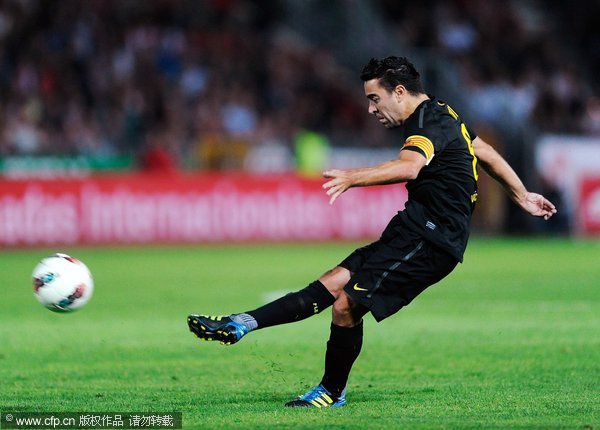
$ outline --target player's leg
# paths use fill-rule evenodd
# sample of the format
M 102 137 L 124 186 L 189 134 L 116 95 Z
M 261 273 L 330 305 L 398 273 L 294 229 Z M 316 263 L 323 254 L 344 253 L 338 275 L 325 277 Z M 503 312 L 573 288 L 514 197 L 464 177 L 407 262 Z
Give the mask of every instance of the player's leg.
M 325 361 L 325 369 L 321 384 L 336 396 L 340 396 L 345 390 L 349 374 L 353 364 L 360 354 L 363 341 L 363 322 L 362 317 L 368 312 L 367 308 L 357 303 L 343 291 L 333 305 L 333 314 L 329 340 L 328 339 Z
M 352 367 L 361 352 L 363 339 L 363 324 L 362 317 L 370 310 L 365 306 L 359 303 L 343 290 L 348 286 L 356 273 L 360 273 L 367 262 L 380 253 L 391 230 L 387 229 L 379 240 L 371 244 L 356 250 L 350 255 L 333 271 L 329 273 L 330 278 L 323 281 L 334 280 L 333 284 L 337 286 L 342 285 L 342 291 L 336 290 L 336 299 L 333 305 L 329 339 L 327 343 L 324 374 L 320 383 L 311 390 L 286 404 L 289 407 L 340 407 L 346 404 L 345 394 L 347 381 Z
M 316 281 L 312 283 L 302 290 L 289 294 L 254 310 L 246 312 L 256 321 L 257 328 L 263 328 L 302 320 L 319 313 L 333 304 L 348 281 L 351 275 L 349 271 L 341 267 L 335 267 L 324 274 Z
M 361 352 L 363 337 L 363 326 L 362 317 L 368 312 L 367 308 L 357 303 L 345 292 L 341 292 L 333 306 L 333 319 L 330 330 L 330 335 L 327 345 L 325 360 L 325 369 L 323 377 L 319 385 L 295 399 L 285 404 L 289 407 L 340 407 L 346 404 L 345 394 L 347 381 L 352 367 Z
M 370 254 L 366 260 L 360 263 L 360 267 L 353 275 L 333 305 L 333 321 L 326 354 L 325 372 L 321 383 L 310 391 L 285 405 L 295 407 L 333 407 L 346 405 L 345 386 L 353 364 L 360 353 L 362 344 L 362 317 L 367 311 L 371 312 L 377 321 L 381 321 L 412 301 L 418 294 L 450 273 L 457 263 L 453 257 L 441 250 L 427 243 L 417 236 L 400 233 L 379 246 L 376 253 Z M 343 263 L 352 268 L 352 260 Z
M 341 267 L 336 267 L 323 275 L 316 281 L 299 291 L 287 295 L 256 309 L 242 313 L 224 316 L 192 315 L 188 316 L 188 324 L 191 331 L 199 338 L 205 340 L 216 340 L 226 344 L 234 344 L 250 331 L 258 329 L 302 320 L 318 313 L 332 305 L 350 278 L 351 274 L 349 270 Z

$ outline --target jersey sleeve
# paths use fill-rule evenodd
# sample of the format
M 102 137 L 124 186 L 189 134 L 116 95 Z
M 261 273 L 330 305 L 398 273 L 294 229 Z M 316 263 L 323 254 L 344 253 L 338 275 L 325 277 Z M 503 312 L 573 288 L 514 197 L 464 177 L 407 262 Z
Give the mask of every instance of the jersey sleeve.
M 463 125 L 457 113 L 449 106 L 445 103 L 440 101 L 422 104 L 407 120 L 404 125 L 404 139 L 402 150 L 409 150 L 421 153 L 426 159 L 428 164 L 436 154 L 440 153 L 445 150 L 447 146 L 458 139 L 463 139 L 462 131 L 462 127 L 466 127 L 466 131 L 469 135 L 471 142 L 476 136 L 474 131 L 465 124 Z
M 421 153 L 426 159 L 428 164 L 436 153 L 444 149 L 444 139 L 439 128 L 439 124 L 432 120 L 431 115 L 427 112 L 422 115 L 420 114 L 405 124 L 404 136 L 405 136 L 402 148 L 401 150 L 408 150 Z
M 443 135 L 443 130 L 442 125 L 438 119 L 439 115 L 435 113 L 431 103 L 423 103 L 407 120 L 404 125 L 404 142 L 401 150 L 408 150 L 421 153 L 426 159 L 428 164 L 437 152 L 443 151 L 446 140 Z
M 431 139 L 425 135 L 419 134 L 411 134 L 406 138 L 402 148 L 402 150 L 409 150 L 421 153 L 425 157 L 428 162 L 432 159 L 435 153 L 435 148 L 433 143 Z

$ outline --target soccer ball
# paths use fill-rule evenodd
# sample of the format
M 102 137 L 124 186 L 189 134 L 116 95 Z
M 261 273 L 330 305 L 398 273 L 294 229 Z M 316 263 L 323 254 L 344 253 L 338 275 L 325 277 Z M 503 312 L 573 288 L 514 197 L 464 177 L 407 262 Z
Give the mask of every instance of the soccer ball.
M 32 273 L 34 293 L 38 301 L 47 308 L 56 312 L 69 312 L 83 307 L 91 298 L 93 291 L 93 280 L 90 271 L 84 263 L 66 254 L 58 253 L 43 259 L 34 269 Z

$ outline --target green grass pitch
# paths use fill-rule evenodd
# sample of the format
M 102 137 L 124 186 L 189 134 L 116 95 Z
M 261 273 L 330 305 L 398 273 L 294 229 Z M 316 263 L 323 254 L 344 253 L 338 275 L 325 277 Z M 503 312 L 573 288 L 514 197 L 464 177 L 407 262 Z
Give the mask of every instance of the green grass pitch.
M 229 347 L 197 341 L 187 329 L 186 315 L 199 312 L 221 314 L 252 309 L 275 295 L 300 289 L 345 257 L 357 244 L 328 244 L 96 248 L 15 250 L 0 252 L 0 411 L 73 412 L 182 411 L 184 428 L 230 428 L 469 429 L 600 429 L 600 241 L 473 239 L 464 262 L 448 278 L 428 290 L 402 311 L 378 325 L 369 315 L 366 319 L 364 347 L 349 380 L 347 408 L 324 410 L 285 409 L 282 404 L 320 381 L 330 318 L 329 310 L 308 320 L 252 333 L 240 343 Z M 56 314 L 42 308 L 33 297 L 29 274 L 39 259 L 55 251 L 67 252 L 85 261 L 94 274 L 96 291 L 87 307 L 72 314 Z

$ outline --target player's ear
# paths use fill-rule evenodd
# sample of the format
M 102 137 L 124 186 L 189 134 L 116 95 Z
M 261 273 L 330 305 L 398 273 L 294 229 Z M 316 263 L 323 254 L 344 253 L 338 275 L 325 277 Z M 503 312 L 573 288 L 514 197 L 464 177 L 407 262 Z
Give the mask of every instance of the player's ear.
M 401 98 L 406 92 L 406 88 L 402 85 L 397 85 L 394 89 L 394 94 L 397 98 Z

